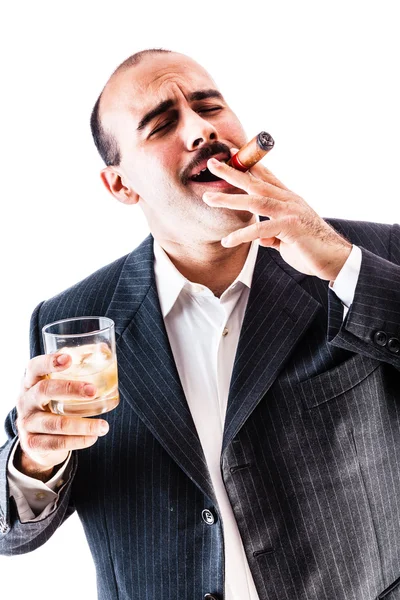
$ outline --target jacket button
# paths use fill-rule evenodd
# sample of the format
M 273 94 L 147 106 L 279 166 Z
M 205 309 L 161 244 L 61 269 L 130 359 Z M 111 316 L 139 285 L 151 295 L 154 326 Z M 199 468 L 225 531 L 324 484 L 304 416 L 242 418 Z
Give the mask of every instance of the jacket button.
M 209 525 L 213 525 L 215 521 L 215 518 L 212 512 L 208 509 L 204 509 L 202 512 L 202 518 L 205 523 Z M 212 598 L 212 596 L 209 597 Z
M 205 594 L 204 599 L 205 600 L 218 600 L 217 596 L 216 596 L 212 594 L 209 593 Z
M 374 333 L 373 339 L 375 343 L 376 344 L 383 347 L 386 346 L 387 342 L 387 336 L 385 332 L 383 331 L 378 331 Z
M 387 346 L 390 352 L 394 354 L 399 354 L 400 352 L 400 342 L 398 338 L 390 338 L 387 344 Z

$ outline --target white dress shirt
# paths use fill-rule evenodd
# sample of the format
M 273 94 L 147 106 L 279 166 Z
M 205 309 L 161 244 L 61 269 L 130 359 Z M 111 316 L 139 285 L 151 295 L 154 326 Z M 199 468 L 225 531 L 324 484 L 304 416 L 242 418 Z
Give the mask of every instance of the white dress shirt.
M 156 283 L 162 312 L 169 340 L 181 382 L 206 459 L 219 507 L 224 529 L 225 561 L 225 595 L 228 600 L 259 600 L 245 554 L 236 522 L 221 475 L 220 459 L 225 416 L 230 382 L 237 345 L 250 290 L 258 248 L 258 242 L 252 242 L 244 267 L 236 279 L 218 299 L 207 287 L 189 281 L 182 276 L 156 241 L 154 245 Z M 64 471 L 58 473 L 46 484 L 19 473 L 12 463 L 12 455 L 9 462 L 10 495 L 14 495 L 22 522 L 42 519 L 55 508 L 58 495 L 55 491 L 59 479 L 63 478 Z M 345 317 L 353 299 L 361 264 L 361 250 L 353 245 L 352 251 L 333 285 L 328 284 L 343 302 Z M 51 492 L 52 498 L 38 497 Z M 70 459 L 63 466 L 64 470 Z

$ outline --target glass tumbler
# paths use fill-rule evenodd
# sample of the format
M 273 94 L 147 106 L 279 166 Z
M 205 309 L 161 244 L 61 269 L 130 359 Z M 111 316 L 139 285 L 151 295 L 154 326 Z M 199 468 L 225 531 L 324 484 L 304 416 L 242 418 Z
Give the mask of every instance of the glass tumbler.
M 96 397 L 88 399 L 83 397 L 59 400 L 55 399 L 50 401 L 49 406 L 53 413 L 64 415 L 72 415 L 84 417 L 99 415 L 114 409 L 119 403 L 117 364 L 116 356 L 114 323 L 111 319 L 104 317 L 87 316 L 61 320 L 44 326 L 42 330 L 44 345 L 46 354 L 61 353 L 70 355 L 73 360 L 69 368 L 62 371 L 48 374 L 51 379 L 80 381 L 92 384 L 96 387 Z

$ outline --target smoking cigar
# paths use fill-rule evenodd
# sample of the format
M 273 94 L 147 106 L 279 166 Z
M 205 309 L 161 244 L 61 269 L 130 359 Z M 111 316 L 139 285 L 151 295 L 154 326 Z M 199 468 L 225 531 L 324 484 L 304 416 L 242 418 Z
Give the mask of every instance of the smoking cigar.
M 247 143 L 234 155 L 230 159 L 227 164 L 238 170 L 244 172 L 248 170 L 263 158 L 274 146 L 274 141 L 271 135 L 264 131 L 262 131 Z

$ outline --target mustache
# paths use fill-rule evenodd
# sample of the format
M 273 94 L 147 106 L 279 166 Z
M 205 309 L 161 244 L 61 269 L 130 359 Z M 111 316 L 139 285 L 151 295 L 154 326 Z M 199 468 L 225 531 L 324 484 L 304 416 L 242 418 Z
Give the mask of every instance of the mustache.
M 182 173 L 181 178 L 183 184 L 187 185 L 191 174 L 194 169 L 200 165 L 203 161 L 208 159 L 218 154 L 224 153 L 226 155 L 226 159 L 229 160 L 231 156 L 230 149 L 227 145 L 220 142 L 215 142 L 206 146 L 202 146 L 194 158 L 187 166 Z

